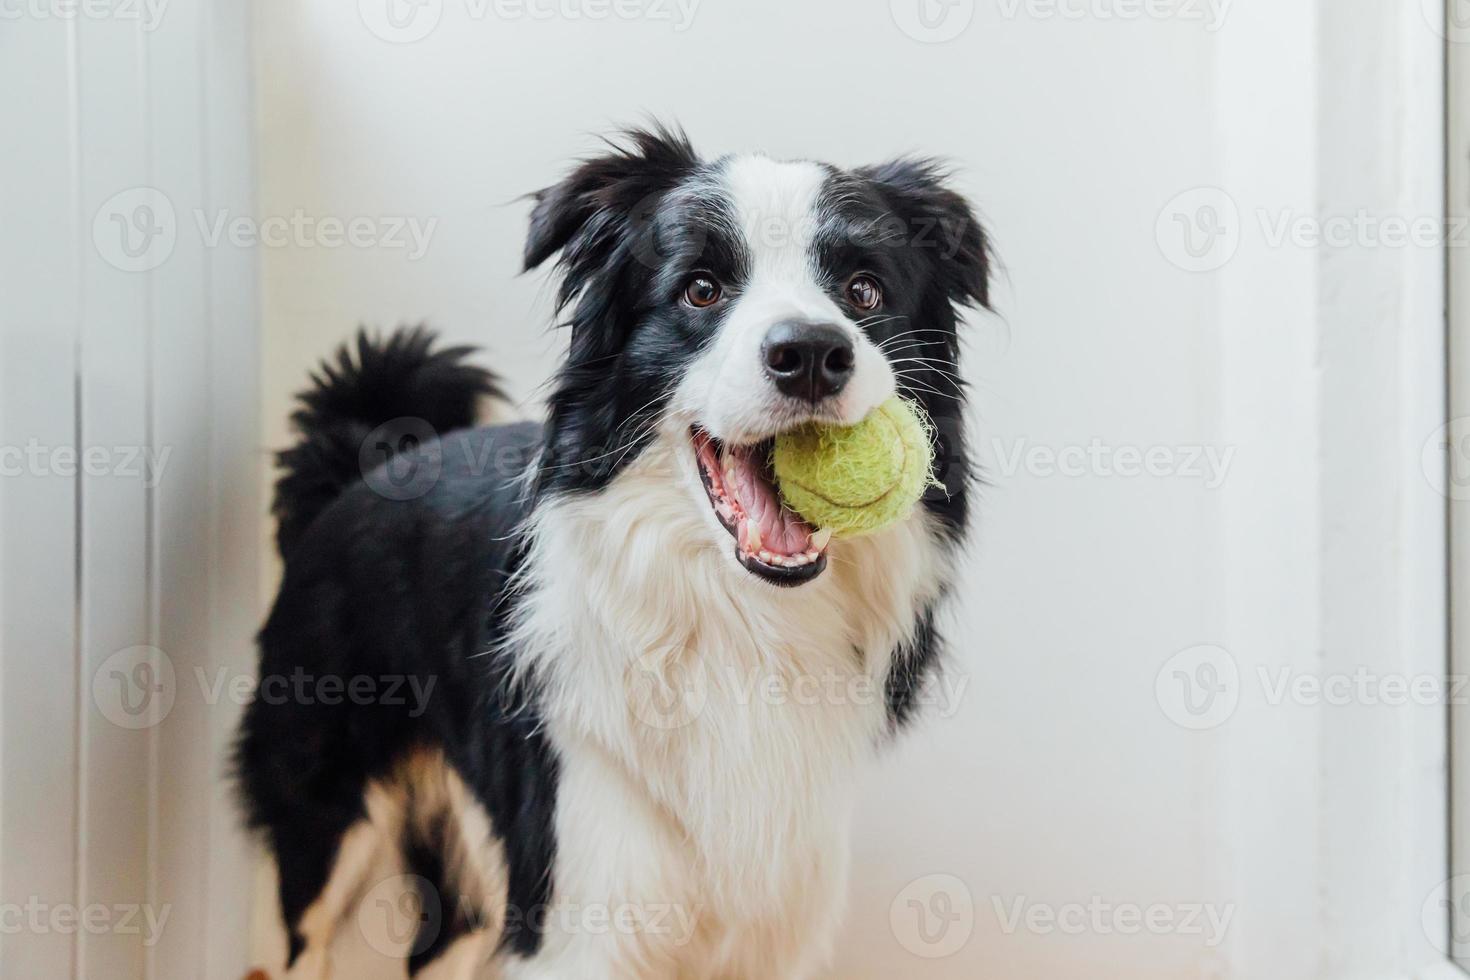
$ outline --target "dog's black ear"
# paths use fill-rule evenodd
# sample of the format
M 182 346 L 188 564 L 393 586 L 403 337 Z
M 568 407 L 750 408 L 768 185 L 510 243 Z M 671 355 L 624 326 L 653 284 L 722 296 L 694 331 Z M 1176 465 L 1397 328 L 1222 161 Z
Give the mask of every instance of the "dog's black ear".
M 991 256 L 988 236 L 967 200 L 948 186 L 948 172 L 937 160 L 920 158 L 904 158 L 857 170 L 858 175 L 871 181 L 902 226 L 909 242 L 929 255 L 938 280 L 952 302 L 962 305 L 977 304 L 988 309 Z
M 656 126 L 624 132 L 620 141 L 609 140 L 609 153 L 583 161 L 564 181 L 536 193 L 524 255 L 524 268 L 533 270 L 559 251 L 569 276 L 562 292 L 575 295 L 578 278 L 606 261 L 628 235 L 630 219 L 640 210 L 646 213 L 648 202 L 700 165 L 685 133 L 675 128 Z

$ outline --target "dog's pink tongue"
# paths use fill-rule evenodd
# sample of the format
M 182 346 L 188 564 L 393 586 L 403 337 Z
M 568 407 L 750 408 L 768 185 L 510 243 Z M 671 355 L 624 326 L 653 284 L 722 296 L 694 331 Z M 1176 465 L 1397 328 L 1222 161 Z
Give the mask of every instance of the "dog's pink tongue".
M 729 488 L 749 519 L 755 522 L 760 534 L 760 548 L 788 557 L 808 551 L 812 528 L 781 504 L 777 491 L 764 474 L 764 461 L 748 450 L 736 450 L 732 452 L 733 474 Z

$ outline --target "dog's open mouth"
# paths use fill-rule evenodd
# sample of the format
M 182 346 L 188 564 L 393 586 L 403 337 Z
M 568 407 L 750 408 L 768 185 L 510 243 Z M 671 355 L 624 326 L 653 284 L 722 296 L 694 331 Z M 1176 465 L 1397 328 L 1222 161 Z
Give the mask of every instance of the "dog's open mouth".
M 777 585 L 796 586 L 816 578 L 826 567 L 826 552 L 832 532 L 815 530 L 782 503 L 770 466 L 771 441 L 745 446 L 727 446 L 696 427 L 690 431 L 701 477 L 716 517 L 735 539 L 735 559 L 753 574 Z

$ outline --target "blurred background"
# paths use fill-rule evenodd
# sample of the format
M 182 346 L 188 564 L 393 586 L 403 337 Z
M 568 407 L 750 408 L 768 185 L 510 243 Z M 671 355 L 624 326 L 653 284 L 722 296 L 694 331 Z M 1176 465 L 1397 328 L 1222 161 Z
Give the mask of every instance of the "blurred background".
M 951 666 L 926 720 L 865 777 L 847 921 L 832 978 L 1449 978 L 1470 924 L 1452 797 L 1451 715 L 1469 695 L 1452 660 L 1458 503 L 1470 485 L 1455 345 L 1466 154 L 1454 151 L 1470 94 L 1459 82 L 1470 16 L 1430 0 L 874 0 L 785 3 L 774 0 L 0 0 L 0 323 L 0 533 L 0 977 L 236 978 L 280 955 L 273 897 L 221 781 L 228 738 L 254 668 L 251 642 L 278 575 L 265 508 L 271 449 L 286 445 L 289 402 L 311 366 L 356 329 L 422 321 L 482 350 L 529 418 L 561 350 L 544 274 L 518 275 L 529 193 L 554 181 L 604 133 L 654 118 L 683 125 L 704 156 L 747 150 L 856 166 L 911 152 L 944 156 L 989 226 L 1001 265 L 993 312 L 969 318 L 963 363 L 986 484 L 948 627 Z M 347 954 L 366 977 L 382 964 L 367 947 Z

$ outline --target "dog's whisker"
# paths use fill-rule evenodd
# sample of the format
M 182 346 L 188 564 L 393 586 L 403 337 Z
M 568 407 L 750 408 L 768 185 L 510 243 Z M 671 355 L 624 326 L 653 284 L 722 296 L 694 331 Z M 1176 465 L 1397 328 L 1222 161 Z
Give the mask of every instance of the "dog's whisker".
M 941 379 L 952 387 L 955 393 L 963 395 L 966 389 L 964 382 L 941 372 L 935 371 L 931 368 L 912 368 L 901 371 L 895 372 L 895 377 L 928 382 L 931 378 L 931 374 L 934 379 Z
M 909 337 L 934 334 L 949 338 L 955 335 L 950 331 L 933 328 L 916 328 L 904 331 L 887 338 L 878 346 L 882 350 L 888 345 Z M 927 341 L 932 344 L 938 341 Z
M 639 417 L 667 396 L 661 392 L 630 415 L 625 427 L 631 426 L 633 431 L 612 448 L 596 456 L 580 458 L 551 466 L 543 467 L 543 472 L 554 473 L 587 466 L 618 453 L 625 455 L 655 429 L 661 420 L 657 411 L 649 416 Z M 616 468 L 616 462 L 611 468 Z
M 930 371 L 958 381 L 963 379 L 953 371 L 951 363 L 941 359 L 923 357 L 916 355 L 910 355 L 895 359 L 889 363 L 895 365 L 914 364 L 923 366 L 912 370 L 921 370 Z
M 951 335 L 945 331 L 937 330 L 911 330 L 902 332 L 886 339 L 879 345 L 880 349 L 886 350 L 901 342 L 918 343 L 936 345 L 944 344 Z
M 908 317 L 903 315 L 876 315 L 857 321 L 855 325 L 860 328 L 864 328 L 880 326 L 889 323 L 908 319 Z
M 964 380 L 950 370 L 950 363 L 941 359 L 912 356 L 897 358 L 891 364 L 914 363 L 929 365 L 926 369 L 957 381 Z
M 911 393 L 926 392 L 942 399 L 952 399 L 956 397 L 953 392 L 942 390 L 910 379 L 899 383 L 900 391 Z
M 937 396 L 944 398 L 953 398 L 955 393 L 943 391 L 919 381 L 911 376 L 904 376 L 900 375 L 897 379 L 900 386 L 910 390 L 920 390 L 927 391 Z
M 917 341 L 907 344 L 892 348 L 886 348 L 882 349 L 882 353 L 887 356 L 908 350 L 919 349 L 932 349 L 936 346 L 936 342 L 932 341 Z

